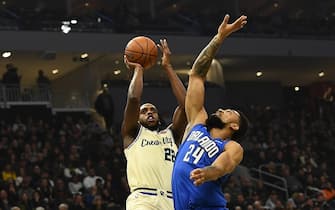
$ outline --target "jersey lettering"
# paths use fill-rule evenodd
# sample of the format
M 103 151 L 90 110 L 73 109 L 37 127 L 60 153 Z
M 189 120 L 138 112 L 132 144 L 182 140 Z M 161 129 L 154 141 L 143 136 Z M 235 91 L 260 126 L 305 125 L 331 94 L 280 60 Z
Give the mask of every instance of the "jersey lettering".
M 188 141 L 197 141 L 202 148 L 207 152 L 209 157 L 211 158 L 215 156 L 219 151 L 219 149 L 213 140 L 211 140 L 208 136 L 204 136 L 203 137 L 204 133 L 200 131 L 192 131 L 187 140 Z

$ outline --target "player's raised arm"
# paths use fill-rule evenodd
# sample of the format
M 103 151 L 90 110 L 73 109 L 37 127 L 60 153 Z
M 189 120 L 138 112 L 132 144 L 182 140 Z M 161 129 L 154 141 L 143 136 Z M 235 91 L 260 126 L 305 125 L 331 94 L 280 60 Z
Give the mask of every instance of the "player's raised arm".
M 171 52 L 168 46 L 167 40 L 165 39 L 161 39 L 159 44 L 158 45 L 158 46 L 162 53 L 162 65 L 168 77 L 173 92 L 177 100 L 178 104 L 178 106 L 175 111 L 172 120 L 172 127 L 171 127 L 177 145 L 179 145 L 184 131 L 187 123 L 185 111 L 185 105 L 186 89 L 183 84 L 182 82 L 174 70 L 171 64 L 170 59 Z
M 129 62 L 124 55 L 124 61 L 128 69 L 133 70 L 133 76 L 130 83 L 128 90 L 127 100 L 124 112 L 124 116 L 122 124 L 121 132 L 124 142 L 124 148 L 128 147 L 128 146 L 136 136 L 139 127 L 138 123 L 139 115 L 140 102 L 143 90 L 143 68 L 140 64 Z
M 205 91 L 204 84 L 206 76 L 212 62 L 212 61 L 221 45 L 222 45 L 224 39 L 232 33 L 242 28 L 246 23 L 247 16 L 242 16 L 237 19 L 234 23 L 228 24 L 229 19 L 229 15 L 226 15 L 223 21 L 218 28 L 218 32 L 209 43 L 201 52 L 194 63 L 190 72 L 189 83 L 186 98 L 186 104 L 185 102 L 187 118 L 189 125 L 193 125 L 199 123 L 204 123 L 205 119 L 207 119 L 207 114 L 204 108 L 204 95 Z

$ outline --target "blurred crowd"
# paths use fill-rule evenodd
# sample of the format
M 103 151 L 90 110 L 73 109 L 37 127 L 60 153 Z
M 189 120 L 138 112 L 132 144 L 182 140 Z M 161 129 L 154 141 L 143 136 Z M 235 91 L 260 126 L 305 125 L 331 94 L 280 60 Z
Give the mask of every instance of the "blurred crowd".
M 335 159 L 331 157 L 335 150 L 335 115 L 334 103 L 330 110 L 322 105 L 316 110 L 324 110 L 317 112 L 300 107 L 290 106 L 281 109 L 253 106 L 249 108 L 248 115 L 252 123 L 252 127 L 246 139 L 242 143 L 245 151 L 245 155 L 242 164 L 249 169 L 248 173 L 240 173 L 232 176 L 229 183 L 224 189 L 226 196 L 229 201 L 229 208 L 235 210 L 242 209 L 269 209 L 273 210 L 282 209 L 288 210 L 295 209 L 313 210 L 326 209 L 335 209 L 335 191 L 333 183 L 335 183 Z
M 50 119 L 34 117 L 20 116 L 0 119 L 0 210 L 59 210 L 63 209 L 80 210 L 123 210 L 129 191 L 126 178 L 126 165 L 119 128 L 119 118 L 110 132 L 103 129 L 91 118 L 86 119 L 65 114 L 62 118 L 52 115 Z M 280 108 L 257 106 L 249 106 L 245 111 L 249 117 L 252 126 L 247 136 L 241 143 L 244 148 L 245 154 L 241 166 L 234 172 L 229 181 L 223 188 L 230 210 L 257 210 L 261 209 L 280 210 L 318 210 L 335 209 L 335 190 L 333 185 L 335 181 L 335 160 L 332 156 L 335 150 L 335 108 L 333 101 L 325 97 L 327 103 L 318 103 L 317 107 L 312 109 L 297 105 L 298 103 L 289 101 L 286 105 Z
M 45 120 L 22 119 L 18 117 L 12 123 L 1 119 L 0 124 L 0 164 L 1 168 L 0 191 L 0 210 L 7 210 L 17 207 L 21 210 L 49 209 L 51 210 L 66 209 L 65 206 L 72 210 L 96 209 L 121 210 L 128 192 L 125 174 L 125 161 L 118 135 L 111 135 L 99 128 L 95 122 L 67 117 L 61 120 L 54 118 L 49 121 Z

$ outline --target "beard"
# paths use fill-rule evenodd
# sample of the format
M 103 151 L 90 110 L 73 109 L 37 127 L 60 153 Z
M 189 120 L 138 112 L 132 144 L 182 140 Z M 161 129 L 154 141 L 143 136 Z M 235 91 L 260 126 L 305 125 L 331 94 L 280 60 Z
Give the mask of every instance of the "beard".
M 206 121 L 206 126 L 209 131 L 214 128 L 222 129 L 224 128 L 226 124 L 223 122 L 222 121 L 219 117 L 214 114 L 213 114 L 211 115 L 210 115 Z

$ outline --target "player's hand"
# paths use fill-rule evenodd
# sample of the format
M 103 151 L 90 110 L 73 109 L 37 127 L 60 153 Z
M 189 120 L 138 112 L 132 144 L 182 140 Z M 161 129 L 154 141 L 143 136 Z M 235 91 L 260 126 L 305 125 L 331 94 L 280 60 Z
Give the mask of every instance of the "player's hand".
M 198 186 L 202 184 L 206 181 L 206 173 L 204 169 L 202 168 L 199 168 L 192 170 L 190 174 L 190 179 L 194 180 L 193 181 L 193 184 L 196 186 Z
M 129 70 L 139 69 L 143 70 L 143 66 L 142 68 L 141 64 L 136 63 L 132 62 L 130 62 L 127 58 L 125 54 L 124 56 L 124 62 L 126 66 Z
M 232 33 L 242 28 L 246 25 L 247 21 L 247 16 L 242 15 L 232 23 L 230 24 L 228 23 L 230 18 L 229 14 L 225 15 L 223 22 L 221 24 L 218 29 L 218 35 L 223 38 L 228 36 Z
M 162 56 L 162 63 L 161 63 L 163 67 L 165 67 L 171 65 L 170 60 L 170 58 L 171 52 L 168 46 L 167 40 L 165 39 L 160 39 L 160 44 L 157 44 L 158 47 L 161 51 L 163 55 Z

